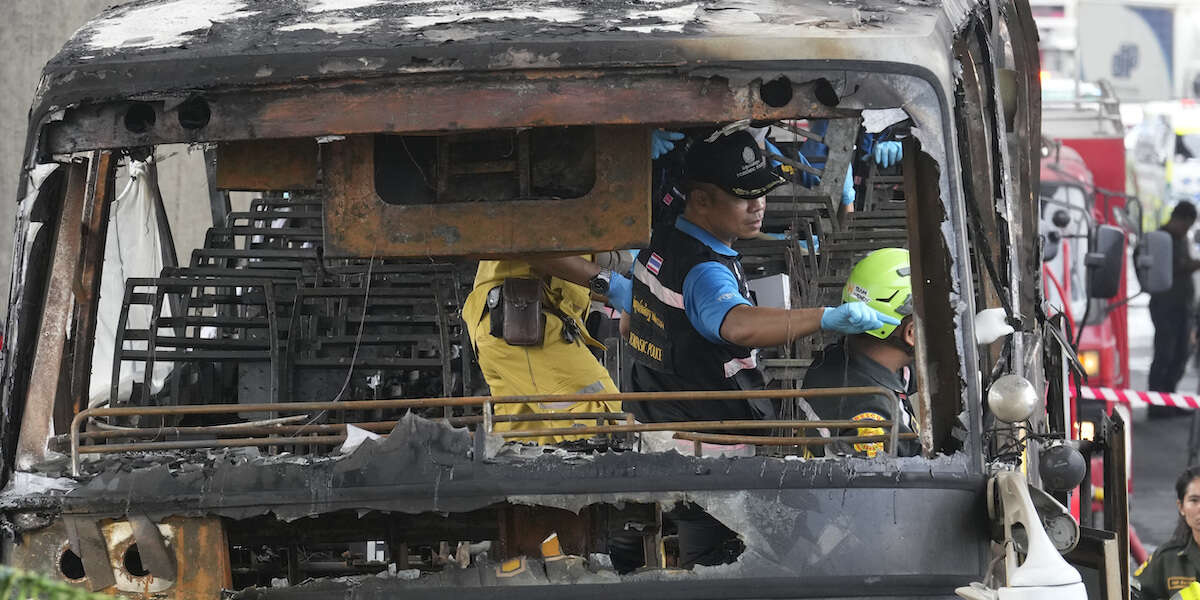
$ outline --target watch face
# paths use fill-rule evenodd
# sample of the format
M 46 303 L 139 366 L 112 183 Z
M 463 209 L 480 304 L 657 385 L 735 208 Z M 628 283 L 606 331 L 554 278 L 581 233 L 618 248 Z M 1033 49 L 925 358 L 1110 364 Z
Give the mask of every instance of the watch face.
M 589 281 L 591 291 L 599 295 L 607 295 L 610 285 L 610 280 L 611 274 L 605 271 L 601 271 Z

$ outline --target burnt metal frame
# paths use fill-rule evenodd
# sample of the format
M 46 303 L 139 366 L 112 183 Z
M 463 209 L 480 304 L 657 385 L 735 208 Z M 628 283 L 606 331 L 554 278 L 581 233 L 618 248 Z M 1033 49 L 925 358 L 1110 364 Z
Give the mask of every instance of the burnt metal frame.
M 528 198 L 486 203 L 454 202 L 404 205 L 386 204 L 374 188 L 375 156 L 372 136 L 356 136 L 327 144 L 321 149 L 326 187 L 325 252 L 327 256 L 423 256 L 466 255 L 489 257 L 548 251 L 582 253 L 599 249 L 632 247 L 647 243 L 650 229 L 649 204 L 637 200 L 648 197 L 652 186 L 649 156 L 650 133 L 645 127 L 596 127 L 595 187 L 582 197 L 570 199 Z M 449 166 L 438 169 L 438 188 L 444 186 L 443 178 L 448 176 Z M 551 213 L 570 215 L 570 221 L 544 218 Z M 523 190 L 529 186 L 527 173 L 522 178 Z M 527 144 L 520 144 L 522 155 L 528 154 Z M 527 157 L 515 162 L 527 165 Z
M 949 155 L 953 147 L 953 122 L 950 115 L 951 107 L 947 104 L 945 90 L 940 85 L 936 75 L 922 67 L 914 65 L 899 65 L 892 63 L 878 63 L 870 61 L 835 61 L 834 65 L 852 71 L 861 71 L 887 73 L 903 76 L 913 77 L 924 82 L 939 101 L 938 109 L 932 113 L 938 116 L 944 130 L 940 133 Z M 774 110 L 764 107 L 755 99 L 745 95 L 738 95 L 735 101 L 729 95 L 723 109 L 719 108 L 721 103 L 713 104 L 711 96 L 701 111 L 701 117 L 719 121 L 728 119 L 720 115 L 722 110 L 728 111 L 732 107 L 741 106 L 753 116 L 760 116 L 764 118 L 785 117 L 800 113 L 808 114 L 818 117 L 835 118 L 843 116 L 843 112 L 825 107 L 815 102 L 807 102 L 808 111 L 797 108 L 798 104 L 795 100 L 786 107 Z M 965 245 L 959 240 L 946 240 L 958 251 L 954 269 L 960 281 L 969 281 L 970 266 L 962 264 L 965 259 Z M 784 61 L 783 73 L 792 72 L 802 69 L 812 70 L 814 67 L 827 70 L 831 67 L 830 61 Z M 961 208 L 955 208 L 957 204 L 953 197 L 940 199 L 952 209 L 948 219 L 950 228 L 961 237 L 963 230 Z M 970 343 L 962 344 L 963 356 L 959 357 L 960 368 L 968 368 L 974 362 L 973 357 L 976 351 Z M 949 160 L 946 166 L 950 183 L 949 190 L 953 196 L 958 197 L 953 193 L 957 188 L 953 182 L 959 171 L 958 166 L 954 160 Z M 597 117 L 602 120 L 623 119 L 627 122 L 640 121 L 644 114 L 639 112 L 636 119 L 633 115 L 613 114 Z M 971 377 L 967 377 L 964 398 L 973 398 L 978 396 L 977 386 Z M 551 112 L 566 120 L 582 121 L 595 115 L 582 115 L 577 112 L 569 116 L 551 109 Z M 708 85 L 707 80 L 690 80 L 688 84 L 689 88 L 704 92 Z M 51 146 L 43 147 L 36 143 L 37 137 L 31 135 L 29 147 L 32 156 Z M 978 432 L 974 432 L 968 451 L 977 455 L 981 448 L 978 442 Z M 963 318 L 961 324 L 965 339 L 970 339 L 972 327 L 969 319 Z M 167 140 L 158 138 L 163 137 L 152 133 L 137 140 L 150 143 Z M 650 117 L 661 117 L 660 122 L 668 122 L 677 112 L 672 110 L 670 115 L 653 113 Z M 286 113 L 272 113 L 275 117 L 284 121 L 288 121 Z M 967 402 L 969 409 L 974 413 L 979 413 L 974 402 Z M 727 67 L 733 72 L 749 67 L 736 65 Z M 589 99 L 595 100 L 595 91 L 593 87 L 589 92 Z M 779 69 L 781 64 L 777 61 L 769 63 L 775 69 Z M 70 119 L 57 125 L 63 127 L 70 127 Z M 980 421 L 976 418 L 972 418 L 973 427 Z M 307 121 L 307 126 L 319 126 L 311 121 Z M 655 106 L 661 106 L 670 103 L 650 103 Z M 588 106 L 597 106 L 596 102 L 590 102 Z M 324 91 L 329 93 L 330 87 L 325 86 Z M 188 139 L 196 139 L 194 135 L 189 134 Z M 280 122 L 275 124 L 276 128 L 283 126 Z M 229 138 L 235 137 L 230 133 L 226 133 Z M 727 89 L 722 83 L 720 89 Z M 626 81 L 631 81 L 625 73 Z M 327 133 L 322 125 L 322 133 Z M 264 134 L 263 130 L 255 133 Z M 975 468 L 982 468 L 979 463 Z M 676 86 L 677 93 L 680 87 Z
M 47 122 L 38 154 L 59 154 L 92 149 L 128 147 L 161 144 L 244 140 L 248 130 L 257 138 L 313 138 L 322 136 L 388 133 L 414 134 L 494 129 L 500 120 L 509 128 L 570 125 L 611 126 L 680 122 L 681 107 L 686 107 L 686 121 L 696 123 L 728 122 L 746 118 L 778 120 L 801 114 L 828 119 L 845 114 L 816 100 L 814 80 L 794 82 L 791 102 L 779 107 L 768 106 L 757 93 L 754 82 L 740 90 L 722 78 L 685 77 L 675 68 L 647 68 L 639 69 L 573 69 L 542 76 L 536 73 L 430 74 L 389 77 L 331 83 L 263 86 L 253 89 L 212 90 L 205 94 L 212 111 L 211 123 L 202 130 L 184 130 L 175 119 L 167 118 L 163 100 L 147 101 L 164 115 L 145 133 L 133 133 L 122 128 L 124 114 L 135 101 L 118 101 L 79 105 L 68 110 L 63 120 Z M 321 112 L 320 118 L 312 118 L 311 106 L 340 106 L 343 110 Z M 730 71 L 740 71 L 745 67 L 733 66 Z
M 57 227 L 55 252 L 51 259 L 50 276 L 45 293 L 36 351 L 32 364 L 18 440 L 17 467 L 26 470 L 46 458 L 46 442 L 53 427 L 53 413 L 57 400 L 67 338 L 67 328 L 74 305 L 72 294 L 81 259 L 81 234 L 85 211 L 89 161 L 81 160 L 69 164 L 67 189 Z
M 277 280 L 255 277 L 223 277 L 219 278 L 184 276 L 152 278 L 127 279 L 114 345 L 114 356 L 110 395 L 110 403 L 117 399 L 121 366 L 123 362 L 140 361 L 146 365 L 140 402 L 150 404 L 151 384 L 155 362 L 161 358 L 166 362 L 178 362 L 187 360 L 206 361 L 250 361 L 266 359 L 271 363 L 271 397 L 277 400 L 281 391 L 281 371 L 282 365 L 279 320 L 276 316 L 278 303 L 290 301 L 288 297 L 276 290 L 276 286 L 288 287 L 288 281 L 283 278 Z M 253 347 L 229 348 L 231 341 L 210 343 L 206 340 L 178 335 L 168 338 L 160 338 L 158 334 L 161 327 L 183 323 L 183 329 L 192 324 L 188 323 L 191 295 L 184 295 L 183 313 L 164 318 L 161 312 L 165 300 L 170 295 L 210 287 L 230 289 L 241 288 L 261 289 L 262 301 L 249 301 L 253 296 L 247 293 L 229 294 L 231 303 L 233 296 L 247 301 L 237 303 L 265 306 L 266 318 L 260 321 L 247 320 L 237 325 L 244 328 L 267 329 L 266 356 L 261 358 Z M 131 340 L 146 342 L 146 350 L 128 349 L 124 347 L 131 330 L 127 327 L 129 308 L 138 304 L 150 304 L 151 316 L 144 340 Z M 172 346 L 178 349 L 159 357 L 158 345 Z M 218 350 L 203 350 L 204 346 L 225 346 Z M 155 290 L 150 293 L 136 291 L 152 286 Z M 290 285 L 299 287 L 298 279 L 293 277 Z M 193 325 L 198 333 L 200 323 Z
M 89 175 L 89 192 L 86 196 L 93 201 L 85 206 L 85 219 L 82 243 L 82 268 L 75 300 L 77 317 L 75 330 L 74 367 L 71 377 L 71 385 L 74 402 L 73 413 L 88 407 L 89 384 L 91 373 L 91 358 L 94 348 L 96 326 L 98 322 L 97 311 L 91 308 L 99 299 L 107 235 L 107 225 L 114 196 L 116 182 L 117 160 L 111 152 L 103 151 L 97 154 L 93 166 L 94 172 Z

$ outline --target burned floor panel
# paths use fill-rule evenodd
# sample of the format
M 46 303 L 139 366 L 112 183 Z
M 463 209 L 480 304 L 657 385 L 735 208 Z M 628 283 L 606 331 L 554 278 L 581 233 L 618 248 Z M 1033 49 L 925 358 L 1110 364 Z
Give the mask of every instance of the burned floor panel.
M 693 597 L 702 597 L 707 585 L 687 586 L 687 581 L 716 581 L 875 576 L 900 580 L 923 573 L 945 573 L 929 583 L 945 590 L 977 576 L 985 559 L 961 548 L 980 549 L 986 544 L 964 544 L 949 552 L 936 541 L 969 534 L 985 541 L 981 477 L 971 475 L 964 457 L 892 459 L 787 460 L 776 458 L 708 458 L 627 452 L 586 455 L 548 449 L 534 454 L 505 445 L 491 458 L 476 460 L 469 432 L 410 415 L 383 441 L 367 441 L 350 455 L 314 459 L 229 452 L 199 457 L 195 454 L 109 455 L 87 463 L 81 480 L 23 478 L 0 499 L 22 540 L 40 540 L 41 554 L 63 556 L 62 540 L 112 539 L 113 528 L 141 521 L 168 524 L 208 541 L 178 546 L 166 536 L 167 558 L 179 547 L 229 551 L 238 585 L 300 584 L 297 573 L 338 575 L 337 564 L 357 564 L 337 553 L 323 563 L 305 552 L 303 569 L 290 561 L 297 548 L 378 539 L 404 554 L 389 572 L 386 565 L 343 569 L 359 577 L 278 590 L 254 589 L 242 595 L 247 598 L 319 597 L 338 589 L 354 599 L 448 587 L 477 589 L 485 597 L 506 585 L 553 586 L 628 583 L 652 590 L 665 579 L 682 581 Z M 606 553 L 609 538 L 631 528 L 657 533 L 656 505 L 666 512 L 680 501 L 695 503 L 739 535 L 745 549 L 735 564 L 684 571 L 657 569 L 621 576 L 594 556 Z M 559 536 L 564 557 L 545 563 L 535 558 L 549 533 Z M 522 556 L 528 575 L 504 574 L 505 562 Z M 31 519 L 27 511 L 31 497 L 42 498 L 41 519 Z M 410 548 L 419 555 L 420 570 L 408 566 Z M 256 564 L 265 576 L 250 576 L 244 564 Z M 463 549 L 491 539 L 482 553 Z M 224 520 L 221 537 L 206 528 Z M 75 532 L 100 526 L 104 536 Z
M 611 600 L 615 592 L 629 598 L 652 598 L 658 600 L 723 600 L 740 598 L 818 598 L 833 600 L 868 596 L 882 600 L 956 598 L 945 591 L 967 582 L 964 577 L 941 575 L 920 575 L 895 577 L 874 577 L 854 582 L 854 596 L 846 596 L 847 584 L 844 578 L 821 577 L 756 579 L 753 583 L 736 579 L 716 581 L 684 571 L 664 571 L 621 577 L 619 582 L 586 580 L 603 578 L 583 568 L 589 575 L 571 583 L 570 598 L 582 600 Z M 450 586 L 438 586 L 391 577 L 346 578 L 312 581 L 299 586 L 273 589 L 255 588 L 231 595 L 231 600 L 307 600 L 321 598 L 343 598 L 349 600 L 370 600 L 392 598 L 398 594 L 415 599 L 439 599 L 447 597 L 446 587 L 452 587 L 454 597 L 470 599 L 507 598 L 518 592 L 522 598 L 539 599 L 563 598 L 562 582 L 551 581 L 550 567 L 543 573 L 532 573 L 525 578 L 505 581 L 490 574 L 465 572 Z
M 65 513 L 120 513 L 133 504 L 150 515 L 167 516 L 188 505 L 192 514 L 205 513 L 240 519 L 270 512 L 285 520 L 346 508 L 369 509 L 416 513 L 428 511 L 455 512 L 472 510 L 510 498 L 547 497 L 571 510 L 596 502 L 640 499 L 639 493 L 651 493 L 810 488 L 930 487 L 975 490 L 983 478 L 970 474 L 966 461 L 957 456 L 928 461 L 923 459 L 798 461 L 773 458 L 696 458 L 675 454 L 604 453 L 586 456 L 558 450 L 531 457 L 502 450 L 493 458 L 476 460 L 469 432 L 408 414 L 385 440 L 366 442 L 352 454 L 343 458 L 309 459 L 285 456 L 253 457 L 243 453 L 219 453 L 202 462 L 183 454 L 152 455 L 131 459 L 109 456 L 84 465 L 89 477 L 62 500 Z

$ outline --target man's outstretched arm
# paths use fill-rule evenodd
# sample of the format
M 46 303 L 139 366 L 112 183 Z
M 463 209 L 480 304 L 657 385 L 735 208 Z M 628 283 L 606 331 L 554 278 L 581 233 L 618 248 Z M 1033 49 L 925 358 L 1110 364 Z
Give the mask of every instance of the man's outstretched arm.
M 881 313 L 861 302 L 851 302 L 835 307 L 796 309 L 785 309 L 744 305 L 735 306 L 727 313 L 720 329 L 721 337 L 730 343 L 748 347 L 767 347 L 785 344 L 823 329 L 848 334 L 861 333 L 882 327 L 885 323 L 898 325 L 900 321 Z

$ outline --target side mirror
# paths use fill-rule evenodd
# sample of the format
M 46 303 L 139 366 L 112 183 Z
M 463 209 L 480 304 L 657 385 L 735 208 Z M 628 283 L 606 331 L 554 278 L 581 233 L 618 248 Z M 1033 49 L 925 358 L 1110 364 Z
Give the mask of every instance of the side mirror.
M 1169 290 L 1173 285 L 1173 241 L 1170 234 L 1164 231 L 1158 230 L 1143 234 L 1138 243 L 1134 255 L 1134 267 L 1142 291 L 1152 294 L 1160 293 Z
M 1108 225 L 1100 225 L 1093 235 L 1094 249 L 1087 254 L 1085 261 L 1088 278 L 1088 297 L 1093 298 L 1107 299 L 1115 297 L 1118 293 L 1124 265 L 1124 253 L 1125 233 L 1119 228 Z

